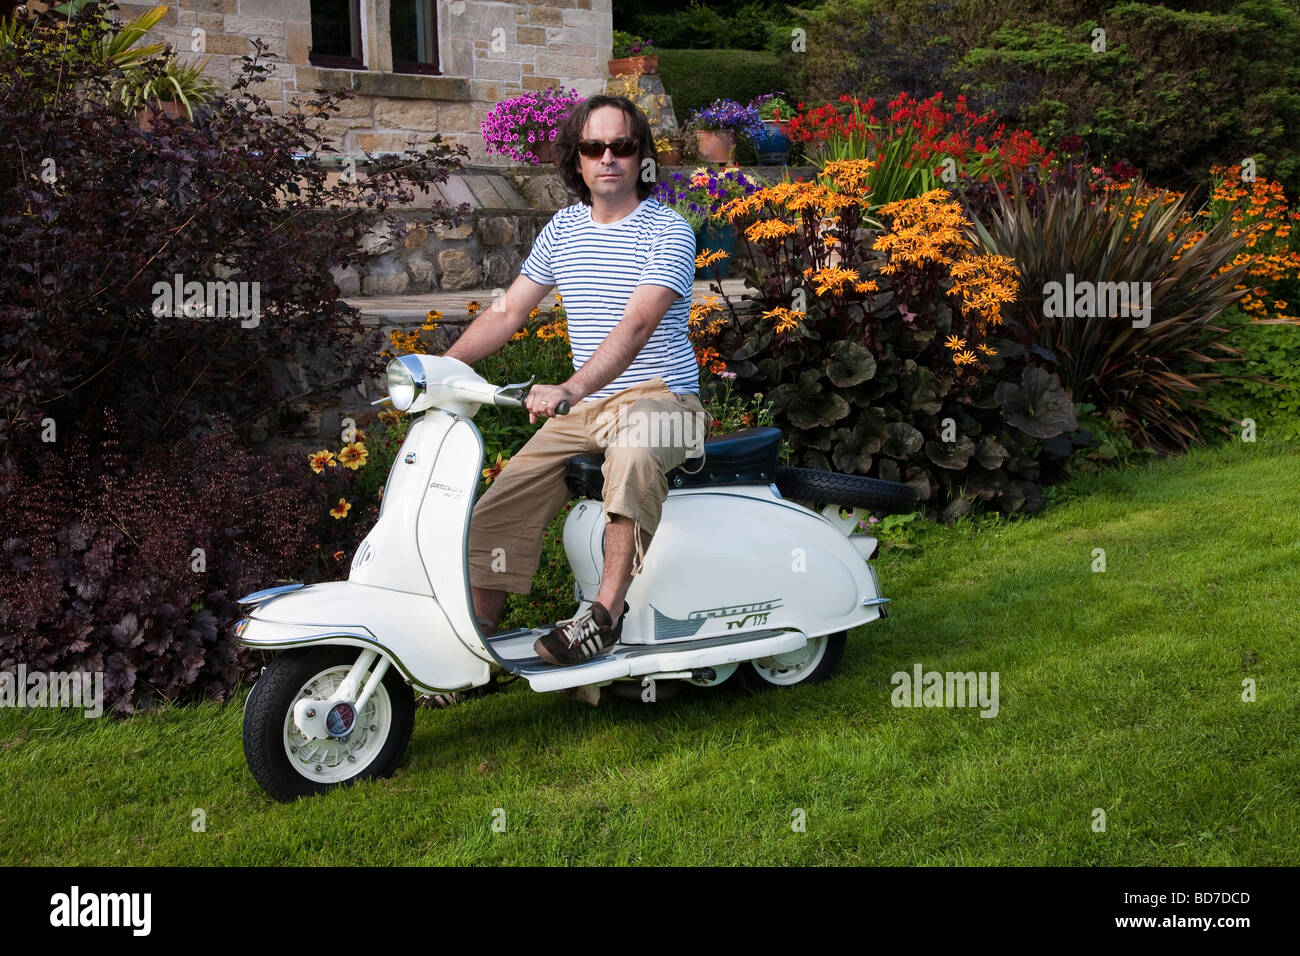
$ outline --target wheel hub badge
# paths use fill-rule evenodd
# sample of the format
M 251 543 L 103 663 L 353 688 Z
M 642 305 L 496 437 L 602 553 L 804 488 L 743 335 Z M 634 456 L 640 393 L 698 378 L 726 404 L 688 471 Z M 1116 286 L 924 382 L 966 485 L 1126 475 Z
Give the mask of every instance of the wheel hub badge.
M 354 724 L 356 713 L 352 705 L 344 701 L 335 705 L 330 711 L 326 717 L 325 723 L 327 731 L 331 736 L 338 737 L 344 736 L 350 732 Z

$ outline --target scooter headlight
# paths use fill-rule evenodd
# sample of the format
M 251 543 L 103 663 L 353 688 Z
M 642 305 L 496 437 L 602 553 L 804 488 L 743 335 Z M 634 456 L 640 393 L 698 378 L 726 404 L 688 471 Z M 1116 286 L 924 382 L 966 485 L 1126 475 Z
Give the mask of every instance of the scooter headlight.
M 387 365 L 387 380 L 389 396 L 394 407 L 400 411 L 407 411 L 425 390 L 426 382 L 423 368 L 416 357 L 408 355 L 395 358 Z

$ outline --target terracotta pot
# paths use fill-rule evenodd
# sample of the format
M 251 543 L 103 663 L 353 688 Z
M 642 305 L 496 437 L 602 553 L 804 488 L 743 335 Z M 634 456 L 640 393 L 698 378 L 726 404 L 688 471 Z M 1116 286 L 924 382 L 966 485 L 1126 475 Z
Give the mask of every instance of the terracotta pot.
M 532 144 L 531 151 L 541 164 L 554 164 L 558 158 L 553 141 L 543 140 L 542 142 Z
M 151 130 L 157 117 L 161 115 L 166 115 L 183 123 L 188 122 L 188 118 L 183 105 L 178 101 L 159 101 L 157 110 L 151 105 L 140 106 L 136 112 L 139 129 L 146 131 Z
M 701 158 L 706 162 L 716 162 L 725 163 L 731 160 L 735 145 L 735 135 L 733 130 L 696 130 L 696 136 Z
M 681 165 L 681 149 L 676 147 L 665 151 L 658 151 L 658 164 L 662 166 L 677 166 Z
M 657 72 L 659 56 L 634 56 L 612 59 L 607 62 L 608 69 L 610 76 L 654 74 Z

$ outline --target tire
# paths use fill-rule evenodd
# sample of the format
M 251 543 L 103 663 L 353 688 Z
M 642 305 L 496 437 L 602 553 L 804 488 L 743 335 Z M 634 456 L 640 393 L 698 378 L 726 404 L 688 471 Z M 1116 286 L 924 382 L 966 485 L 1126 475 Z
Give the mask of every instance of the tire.
M 883 514 L 905 514 L 916 510 L 917 498 L 915 490 L 904 484 L 877 479 L 805 468 L 778 466 L 776 470 L 775 483 L 782 496 L 790 499 L 868 509 Z
M 413 692 L 391 665 L 357 720 L 355 730 L 346 737 L 307 742 L 293 721 L 293 705 L 308 689 L 327 697 L 356 662 L 361 649 L 339 646 L 325 646 L 281 654 L 266 667 L 249 695 L 244 714 L 243 747 L 250 772 L 267 794 L 279 802 L 289 802 L 303 796 L 317 795 L 354 782 L 390 776 L 406 749 L 413 729 L 415 708 Z
M 777 688 L 789 688 L 825 682 L 837 672 L 844 654 L 847 631 L 810 639 L 806 647 L 794 652 L 742 663 L 735 675 L 746 690 L 756 693 Z

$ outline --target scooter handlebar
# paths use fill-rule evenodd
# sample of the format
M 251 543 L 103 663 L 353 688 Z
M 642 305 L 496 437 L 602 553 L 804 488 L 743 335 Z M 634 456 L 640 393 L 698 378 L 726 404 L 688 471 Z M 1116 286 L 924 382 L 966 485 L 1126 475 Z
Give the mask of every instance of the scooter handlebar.
M 495 404 L 500 405 L 521 408 L 525 407 L 525 401 L 533 381 L 532 377 L 526 382 L 503 386 L 495 391 Z M 557 415 L 567 415 L 571 407 L 567 400 L 562 400 L 555 410 Z

